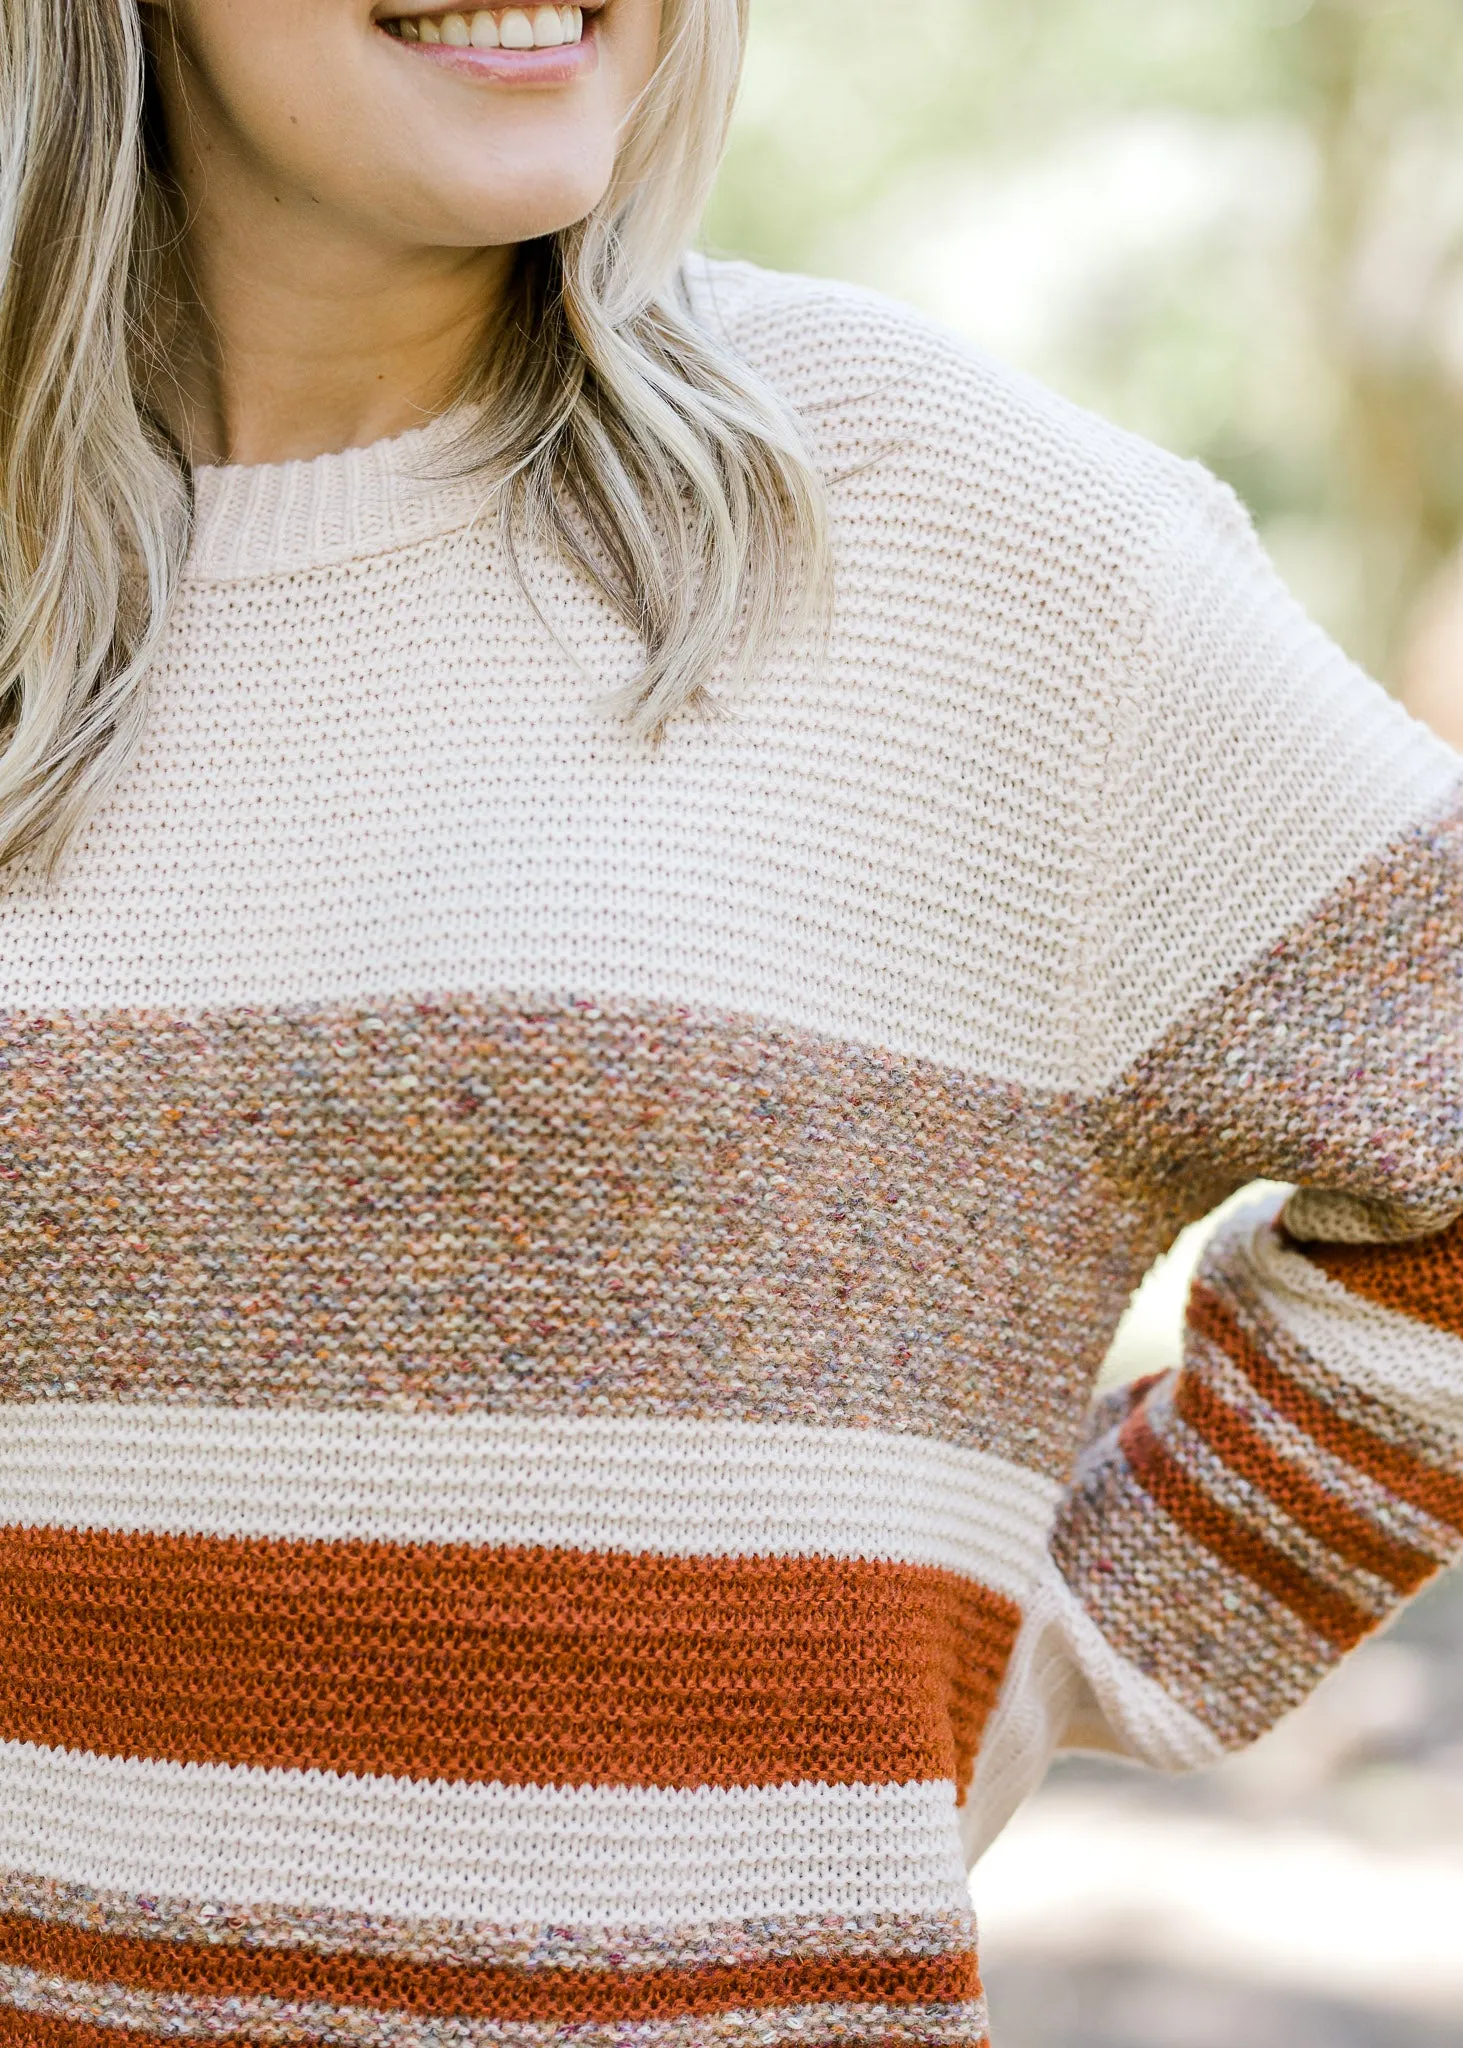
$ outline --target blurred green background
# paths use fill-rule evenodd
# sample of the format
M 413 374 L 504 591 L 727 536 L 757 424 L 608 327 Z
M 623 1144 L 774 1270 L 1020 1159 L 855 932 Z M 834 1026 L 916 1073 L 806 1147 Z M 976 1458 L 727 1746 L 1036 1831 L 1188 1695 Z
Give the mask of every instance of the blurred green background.
M 1407 686 L 1421 628 L 1463 532 L 1463 16 L 1455 0 L 896 0 L 757 0 L 740 117 L 708 225 L 708 246 L 772 264 L 853 278 L 904 297 L 1087 404 L 1219 470 L 1249 502 L 1287 576 L 1326 625 L 1383 680 Z
M 713 250 L 856 280 L 901 296 L 1070 395 L 1222 473 L 1248 501 L 1287 578 L 1336 637 L 1458 745 L 1463 733 L 1463 0 L 757 0 L 743 101 L 706 235 Z M 1463 2030 L 1463 1579 L 1454 1573 L 1253 1752 L 1176 1785 L 1089 1760 L 1062 1764 L 975 1875 L 997 2048 L 1459 2048 Z M 1173 1359 L 1195 1232 L 1148 1283 L 1113 1350 L 1116 1374 Z

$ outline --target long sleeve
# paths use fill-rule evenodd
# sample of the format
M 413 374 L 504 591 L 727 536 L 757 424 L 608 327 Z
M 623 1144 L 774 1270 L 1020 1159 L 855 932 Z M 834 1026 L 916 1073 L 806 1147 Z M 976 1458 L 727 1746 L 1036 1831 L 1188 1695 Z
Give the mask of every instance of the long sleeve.
M 1195 1767 L 1259 1736 L 1463 1547 L 1463 769 L 1338 653 L 1286 594 L 1232 497 L 1204 479 L 1163 550 L 1143 666 L 1112 744 L 1088 913 L 1086 1115 L 1094 1165 L 1160 1243 L 1248 1180 L 1286 1181 L 1296 1192 L 1246 1208 L 1213 1243 L 1189 1298 L 1183 1368 L 1101 1401 L 1051 1537 L 1051 1578 L 1031 1612 L 989 1740 L 970 1827 L 978 1848 L 1030 1784 L 1073 1711 L 1098 1707 L 1121 1748 L 1163 1768 Z

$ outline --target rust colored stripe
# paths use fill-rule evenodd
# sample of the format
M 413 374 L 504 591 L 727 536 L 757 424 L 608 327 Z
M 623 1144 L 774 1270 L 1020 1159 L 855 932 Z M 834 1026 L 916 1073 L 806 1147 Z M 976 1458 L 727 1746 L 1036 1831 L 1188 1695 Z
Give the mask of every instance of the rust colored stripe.
M 1206 1547 L 1225 1565 L 1259 1586 L 1340 1651 L 1352 1648 L 1377 1626 L 1376 1618 L 1303 1570 L 1286 1555 L 1242 1523 L 1193 1478 L 1161 1442 L 1142 1410 L 1136 1411 L 1123 1426 L 1119 1440 L 1128 1463 L 1140 1486 L 1192 1537 Z
M 1190 1371 L 1181 1377 L 1175 1406 L 1178 1413 L 1233 1471 L 1267 1496 L 1282 1513 L 1349 1565 L 1379 1577 L 1400 1594 L 1412 1594 L 1439 1570 L 1439 1560 L 1393 1537 L 1274 1448 L 1239 1411 L 1223 1400 L 1201 1375 Z
M 1279 1367 L 1255 1342 L 1228 1306 L 1209 1285 L 1201 1282 L 1192 1290 L 1188 1317 L 1195 1330 L 1221 1348 L 1268 1404 L 1330 1452 L 1389 1489 L 1400 1500 L 1463 1534 L 1463 1478 L 1430 1464 L 1339 1411 Z
M 820 1558 L 697 1559 L 508 1548 L 239 1540 L 15 1527 L 0 1529 L 0 1737 L 160 1759 L 521 1784 L 756 1785 L 803 1781 L 904 1782 L 954 1777 L 964 1785 L 1020 1619 L 1016 1604 L 946 1570 Z
M 976 1960 L 970 1951 L 939 1956 L 783 1959 L 728 1966 L 628 1970 L 425 1964 L 397 1959 L 98 1935 L 20 1915 L 0 1915 L 0 1962 L 49 1975 L 195 1999 L 274 1997 L 403 2012 L 422 2017 L 593 2022 L 710 2014 L 744 2007 L 812 2003 L 928 2003 L 972 2001 L 982 1995 Z
M 1287 1248 L 1305 1257 L 1350 1292 L 1381 1307 L 1421 1321 L 1463 1339 L 1463 1222 L 1462 1218 L 1442 1231 L 1419 1238 L 1383 1244 L 1325 1244 L 1304 1242 L 1285 1235 Z
M 0 2048 L 160 2048 L 162 2037 L 149 2032 L 61 2019 L 52 2016 L 0 2008 Z M 178 2048 L 178 2043 L 186 2038 L 175 2033 L 170 2039 L 169 2048 Z

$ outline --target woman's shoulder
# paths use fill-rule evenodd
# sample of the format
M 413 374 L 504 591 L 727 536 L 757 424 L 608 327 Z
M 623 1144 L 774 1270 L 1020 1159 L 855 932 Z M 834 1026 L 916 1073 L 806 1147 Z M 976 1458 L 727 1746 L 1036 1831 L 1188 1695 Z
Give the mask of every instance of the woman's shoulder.
M 908 468 L 944 481 L 973 507 L 995 496 L 1008 507 L 1040 506 L 1057 526 L 1112 526 L 1114 537 L 1140 550 L 1169 530 L 1177 507 L 1199 507 L 1222 522 L 1244 518 L 1230 492 L 1199 464 L 1184 460 L 1078 405 L 906 304 L 857 285 L 698 256 L 687 264 L 686 281 L 696 319 L 716 332 L 797 414 L 832 475 L 870 459 L 894 475 Z
M 902 547 L 921 547 L 924 536 L 959 550 L 963 537 L 989 563 L 992 549 L 1020 557 L 1022 572 L 1059 583 L 1096 579 L 1115 599 L 1123 589 L 1140 611 L 1167 577 L 1179 528 L 1197 542 L 1231 543 L 1249 520 L 1239 501 L 1208 471 L 1075 404 L 904 303 L 857 285 L 697 256 L 686 267 L 686 288 L 699 323 L 710 328 L 793 409 L 827 476 L 868 479 L 856 498 L 866 523 L 889 513 Z
M 1003 641 L 1014 634 L 1034 670 L 1081 669 L 1084 692 L 1103 671 L 1124 695 L 1157 616 L 1179 603 L 1198 572 L 1249 559 L 1255 543 L 1248 516 L 1229 488 L 1196 462 L 1183 459 L 1073 403 L 910 307 L 858 286 L 698 258 L 686 273 L 693 313 L 782 397 L 799 421 L 830 487 L 831 510 L 842 559 L 863 557 L 884 586 L 892 577 L 910 591 L 961 591 L 961 605 L 944 604 L 965 648 L 975 650 L 985 629 Z

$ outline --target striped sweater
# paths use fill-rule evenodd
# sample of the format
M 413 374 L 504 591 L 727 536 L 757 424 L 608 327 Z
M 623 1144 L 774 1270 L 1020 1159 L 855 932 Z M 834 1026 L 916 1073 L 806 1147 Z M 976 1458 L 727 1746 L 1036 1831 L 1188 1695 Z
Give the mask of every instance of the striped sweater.
M 1081 1711 L 1156 1766 L 1194 1767 L 1258 1736 L 1457 1550 L 1463 1531 L 1463 820 L 1459 763 L 1347 664 L 1280 588 L 1234 499 L 1204 474 L 1079 413 L 880 300 L 733 266 L 697 268 L 698 305 L 803 416 L 831 490 L 838 590 L 827 641 L 788 645 L 724 715 L 639 747 L 605 704 L 637 662 L 626 632 L 564 566 L 530 553 L 520 585 L 442 426 L 304 465 L 200 472 L 196 537 L 134 766 L 51 883 L 21 871 L 0 889 L 0 1269 L 0 2044 L 114 2048 L 166 2038 L 416 2048 L 683 2048 L 982 2043 L 988 2034 L 965 1873 Z M 1181 1225 L 1257 1177 L 1295 1186 L 1228 1227 L 1194 1287 L 1184 1369 L 1092 1406 L 1093 1379 L 1131 1288 Z

